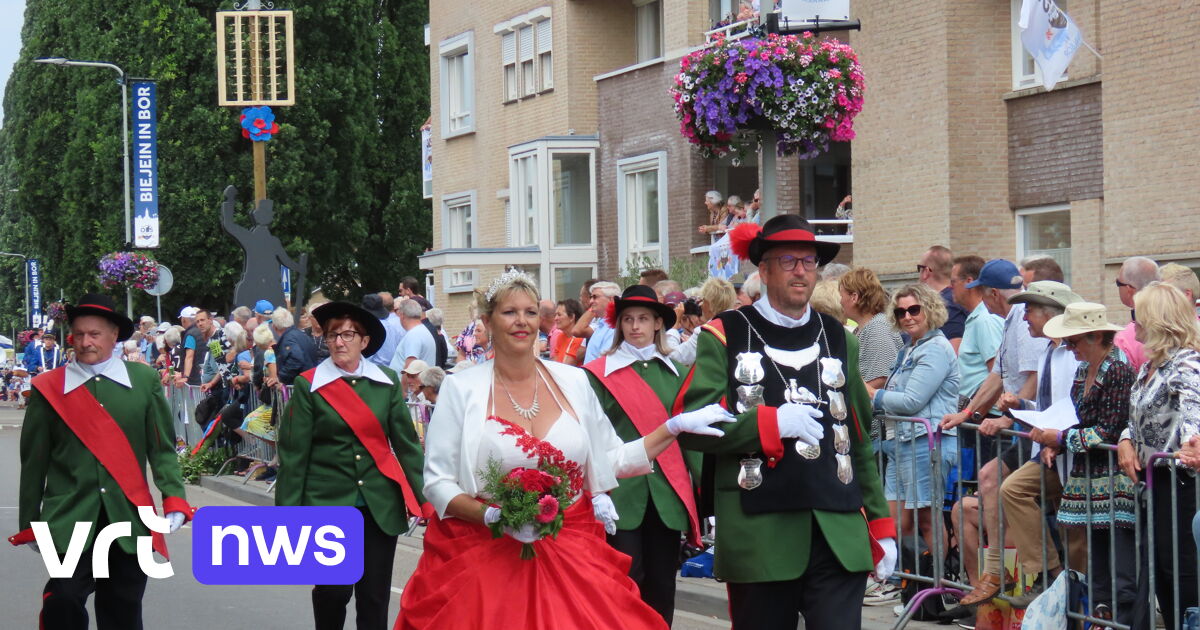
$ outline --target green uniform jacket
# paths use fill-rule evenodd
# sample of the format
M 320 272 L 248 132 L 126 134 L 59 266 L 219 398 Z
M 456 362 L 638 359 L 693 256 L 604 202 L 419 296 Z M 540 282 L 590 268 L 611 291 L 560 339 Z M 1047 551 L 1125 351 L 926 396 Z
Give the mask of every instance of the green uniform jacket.
M 758 408 L 737 415 L 737 422 L 720 425 L 725 434 L 720 438 L 681 433 L 679 442 L 691 449 L 716 454 L 714 487 L 717 534 L 714 573 L 720 579 L 732 582 L 785 581 L 800 578 L 807 568 L 812 528 L 816 522 L 844 568 L 852 572 L 870 572 L 874 567 L 868 529 L 876 539 L 896 536 L 884 497 L 869 435 L 871 404 L 858 371 L 858 340 L 853 334 L 846 334 L 848 397 L 853 414 L 846 422 L 850 424 L 851 452 L 855 475 L 860 485 L 866 514 L 809 510 L 748 515 L 741 508 L 737 479 L 742 455 L 763 450 L 758 429 Z M 692 410 L 721 401 L 728 392 L 729 367 L 724 341 L 706 326 L 698 339 L 697 356 L 685 396 L 685 409 Z
M 130 554 L 136 553 L 136 537 L 151 535 L 137 514 L 137 509 L 97 459 L 76 436 L 36 387 L 31 394 L 22 428 L 20 444 L 21 469 L 19 499 L 19 526 L 23 531 L 34 521 L 47 521 L 58 553 L 65 554 L 76 521 L 97 522 L 102 506 L 109 522 L 130 521 L 132 536 L 117 539 L 121 549 Z M 174 497 L 173 501 L 182 502 L 185 492 L 176 452 L 172 417 L 157 372 L 146 364 L 125 363 L 132 389 L 104 377 L 89 378 L 84 385 L 112 416 L 127 438 L 141 469 L 150 464 L 155 484 L 164 498 Z M 88 536 L 85 551 L 91 548 L 97 530 L 94 526 Z
M 619 516 L 617 527 L 621 530 L 633 530 L 641 525 L 648 505 L 651 499 L 664 524 L 672 530 L 688 531 L 687 510 L 668 482 L 661 468 L 656 467 L 651 474 L 619 479 L 619 486 L 609 493 Z M 686 367 L 675 363 L 678 376 L 656 359 L 650 362 L 636 361 L 630 366 L 657 394 L 669 416 L 686 374 Z M 631 442 L 642 437 L 627 413 L 595 375 L 588 371 L 588 377 L 604 410 L 622 441 Z M 702 454 L 682 448 L 682 453 L 694 480 L 698 480 L 701 468 Z
M 278 451 L 280 462 L 276 490 L 276 506 L 346 506 L 365 505 L 381 529 L 388 535 L 397 535 L 407 530 L 408 519 L 401 487 L 381 473 L 369 453 L 348 425 L 319 393 L 311 391 L 311 382 L 303 376 L 295 378 L 293 394 L 283 414 L 279 429 Z M 423 453 L 405 402 L 402 388 L 395 372 L 380 366 L 394 385 L 387 386 L 366 378 L 346 379 L 379 420 L 406 477 L 420 503 L 424 503 L 421 493 L 422 487 Z

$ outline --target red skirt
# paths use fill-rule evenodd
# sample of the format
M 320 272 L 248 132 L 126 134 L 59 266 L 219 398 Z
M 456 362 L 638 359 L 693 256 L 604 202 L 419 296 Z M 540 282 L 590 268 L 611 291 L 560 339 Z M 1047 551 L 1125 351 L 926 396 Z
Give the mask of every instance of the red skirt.
M 603 527 L 595 520 L 590 502 L 584 497 L 565 511 L 564 526 L 558 535 L 535 542 L 536 558 L 521 560 L 521 544 L 510 537 L 493 538 L 489 528 L 453 518 L 431 520 L 424 539 L 424 552 L 402 595 L 400 613 L 393 630 L 484 630 L 488 629 L 557 630 L 666 630 L 664 619 L 641 600 L 636 584 L 627 575 L 632 560 L 606 544 Z

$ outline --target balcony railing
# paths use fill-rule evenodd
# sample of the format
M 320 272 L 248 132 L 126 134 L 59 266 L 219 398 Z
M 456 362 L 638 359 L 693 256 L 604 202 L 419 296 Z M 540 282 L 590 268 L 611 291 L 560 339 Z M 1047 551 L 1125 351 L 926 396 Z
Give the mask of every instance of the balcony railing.
M 748 36 L 751 29 L 759 23 L 759 17 L 756 15 L 755 17 L 730 23 L 723 26 L 719 26 L 705 33 L 706 43 L 711 44 L 721 36 L 726 40 L 733 40 L 742 38 Z

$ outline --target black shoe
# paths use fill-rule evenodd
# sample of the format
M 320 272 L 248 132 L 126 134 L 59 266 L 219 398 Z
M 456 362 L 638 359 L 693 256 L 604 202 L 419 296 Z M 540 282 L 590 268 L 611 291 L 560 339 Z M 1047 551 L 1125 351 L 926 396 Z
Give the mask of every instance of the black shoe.
M 1024 593 L 1011 599 L 1011 603 L 1014 608 L 1019 608 L 1024 609 L 1046 590 L 1048 587 L 1044 580 L 1044 574 L 1039 573 L 1036 578 L 1033 584 L 1026 589 Z M 1052 582 L 1055 577 L 1050 577 Z
M 971 607 L 960 605 L 958 605 L 946 610 L 938 615 L 939 619 L 948 622 L 960 619 L 964 619 L 974 615 L 974 611 Z

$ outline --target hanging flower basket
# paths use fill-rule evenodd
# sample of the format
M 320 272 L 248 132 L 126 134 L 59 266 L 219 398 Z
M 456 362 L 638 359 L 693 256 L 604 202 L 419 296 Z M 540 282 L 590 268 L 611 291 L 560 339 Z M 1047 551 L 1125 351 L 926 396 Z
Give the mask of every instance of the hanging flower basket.
M 143 254 L 131 252 L 114 252 L 103 257 L 99 262 L 99 279 L 105 288 L 124 287 L 146 290 L 154 287 L 158 281 L 158 268 L 154 260 Z
M 26 329 L 17 334 L 18 349 L 23 350 L 29 343 L 32 339 L 32 335 L 41 332 L 35 329 Z
M 681 132 L 706 157 L 718 157 L 735 150 L 734 137 L 740 131 L 752 132 L 773 131 L 777 134 L 779 155 L 798 155 L 803 159 L 814 157 L 827 150 L 830 141 L 848 141 L 854 138 L 853 119 L 862 109 L 864 86 L 861 68 L 852 47 L 835 40 L 818 40 L 806 31 L 802 36 L 769 34 L 764 38 L 748 37 L 731 41 L 720 39 L 710 47 L 690 53 L 683 58 L 671 92 Z
M 48 320 L 61 323 L 66 321 L 67 317 L 66 316 L 65 305 L 61 302 L 52 302 L 47 305 L 45 309 L 45 316 Z

